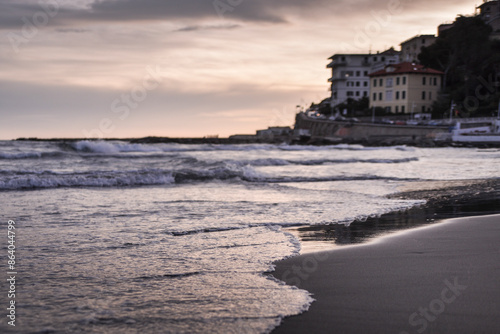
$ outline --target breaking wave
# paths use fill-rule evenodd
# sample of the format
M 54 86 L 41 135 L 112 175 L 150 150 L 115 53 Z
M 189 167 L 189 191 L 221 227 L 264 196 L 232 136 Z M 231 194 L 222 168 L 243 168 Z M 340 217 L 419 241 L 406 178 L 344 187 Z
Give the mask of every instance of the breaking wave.
M 382 150 L 414 151 L 414 148 L 404 146 L 382 147 L 365 147 L 361 145 L 340 144 L 336 145 L 321 146 L 299 145 L 292 145 L 284 144 L 280 145 L 264 144 L 242 144 L 238 145 L 226 144 L 211 145 L 207 144 L 134 144 L 125 142 L 113 141 L 94 141 L 84 140 L 62 145 L 66 146 L 78 152 L 108 154 L 134 152 L 180 152 L 203 151 L 265 151 L 277 149 L 287 151 L 314 151 L 337 150 L 367 151 Z
M 0 152 L 0 159 L 33 159 L 48 158 L 59 157 L 64 156 L 64 153 L 59 151 L 53 151 L 49 152 L 20 152 L 12 153 L 4 152 Z
M 120 141 L 102 141 L 82 140 L 74 142 L 68 142 L 50 143 L 40 151 L 19 152 L 15 151 L 0 152 L 0 160 L 17 159 L 29 159 L 60 158 L 78 156 L 91 158 L 95 156 L 117 158 L 162 158 L 172 154 L 188 152 L 233 151 L 237 152 L 258 151 L 327 151 L 344 150 L 359 151 L 390 150 L 413 151 L 413 148 L 404 146 L 386 147 L 364 147 L 360 145 L 350 145 L 344 144 L 325 146 L 313 146 L 258 144 L 231 145 L 183 144 L 137 144 Z M 390 161 L 382 159 L 378 161 L 374 160 L 323 160 L 299 161 L 275 159 L 257 159 L 246 163 L 256 166 L 266 166 L 291 164 L 304 165 L 315 165 L 329 163 L 350 163 L 355 162 L 390 163 L 407 162 L 403 159 Z
M 271 183 L 313 182 L 357 180 L 399 180 L 395 178 L 389 178 L 370 175 L 365 175 L 349 177 L 340 176 L 326 177 L 296 177 L 281 176 L 275 177 L 266 175 L 257 171 L 250 166 L 231 166 L 207 169 L 206 170 L 188 169 L 171 170 L 149 169 L 122 171 L 100 171 L 68 173 L 49 171 L 16 171 L 6 170 L 0 171 L 0 190 L 10 190 L 33 189 L 68 187 L 121 187 L 167 185 L 195 182 L 201 182 L 224 181 L 234 179 L 250 182 Z

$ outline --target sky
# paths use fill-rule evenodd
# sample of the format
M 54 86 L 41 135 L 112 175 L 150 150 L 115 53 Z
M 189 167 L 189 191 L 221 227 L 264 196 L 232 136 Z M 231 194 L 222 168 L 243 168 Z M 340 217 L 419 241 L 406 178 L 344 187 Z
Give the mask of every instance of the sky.
M 436 34 L 438 24 L 453 21 L 458 14 L 472 14 L 479 3 L 468 0 L 336 0 L 79 0 L 0 0 L 0 139 L 12 139 L 20 137 L 58 138 L 125 138 L 151 136 L 183 137 L 226 136 L 233 134 L 251 134 L 270 126 L 292 126 L 298 106 L 306 107 L 329 96 L 329 79 L 328 58 L 335 53 L 375 53 L 393 47 L 399 50 L 401 42 L 418 34 Z

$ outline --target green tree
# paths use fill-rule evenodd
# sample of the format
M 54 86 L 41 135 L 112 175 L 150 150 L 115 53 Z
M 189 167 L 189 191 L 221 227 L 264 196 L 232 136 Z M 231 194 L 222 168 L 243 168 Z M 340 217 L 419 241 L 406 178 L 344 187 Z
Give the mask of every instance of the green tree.
M 361 98 L 356 100 L 351 98 L 349 98 L 344 102 L 339 104 L 334 107 L 334 110 L 339 112 L 341 113 L 345 110 L 347 110 L 347 115 L 350 116 L 357 116 L 366 114 L 369 110 L 369 101 L 368 97 L 363 97 Z
M 452 28 L 442 32 L 433 45 L 423 48 L 419 56 L 419 60 L 423 65 L 443 71 L 444 75 L 442 95 L 434 105 L 434 115 L 444 116 L 449 113 L 451 102 L 455 102 L 456 108 L 462 116 L 469 116 L 490 115 L 492 106 L 497 105 L 499 96 L 498 77 L 500 69 L 500 42 L 491 39 L 492 28 L 479 17 L 462 17 L 457 18 Z

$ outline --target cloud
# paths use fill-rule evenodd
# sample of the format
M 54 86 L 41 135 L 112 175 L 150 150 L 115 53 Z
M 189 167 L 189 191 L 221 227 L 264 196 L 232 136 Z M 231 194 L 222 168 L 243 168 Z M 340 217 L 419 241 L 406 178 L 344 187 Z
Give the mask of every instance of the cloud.
M 0 29 L 9 29 L 22 27 L 26 19 L 31 20 L 34 14 L 50 11 L 56 15 L 51 15 L 50 25 L 60 26 L 96 22 L 164 21 L 211 20 L 228 19 L 234 21 L 243 21 L 277 23 L 284 23 L 288 21 L 287 16 L 292 13 L 296 15 L 305 15 L 309 12 L 324 12 L 324 9 L 332 5 L 326 0 L 311 0 L 306 2 L 298 0 L 276 0 L 272 1 L 264 0 L 182 0 L 95 0 L 84 6 L 71 6 L 58 0 L 44 0 L 37 2 L 30 0 L 0 0 Z
M 242 27 L 240 26 L 242 25 L 234 24 L 229 24 L 225 25 L 207 25 L 203 26 L 199 25 L 193 25 L 187 26 L 174 30 L 174 32 L 188 32 L 204 30 L 230 30 L 238 28 Z
M 387 9 L 395 3 L 403 7 L 428 11 L 440 9 L 460 3 L 469 3 L 469 0 L 459 0 L 445 4 L 441 2 L 426 0 L 377 0 L 373 1 L 361 0 L 342 0 L 333 2 L 325 0 L 212 0 L 92 0 L 78 6 L 58 0 L 43 0 L 39 2 L 32 0 L 0 0 L 0 29 L 17 29 L 22 27 L 26 20 L 32 21 L 34 15 L 50 11 L 56 15 L 50 15 L 49 25 L 58 26 L 66 26 L 95 23 L 143 22 L 147 21 L 151 22 L 196 21 L 197 25 L 202 21 L 210 21 L 227 19 L 233 21 L 269 23 L 289 23 L 291 18 L 314 19 L 330 19 L 333 23 L 338 20 L 355 16 L 369 15 L 370 11 Z M 201 29 L 187 29 L 183 31 L 203 30 Z

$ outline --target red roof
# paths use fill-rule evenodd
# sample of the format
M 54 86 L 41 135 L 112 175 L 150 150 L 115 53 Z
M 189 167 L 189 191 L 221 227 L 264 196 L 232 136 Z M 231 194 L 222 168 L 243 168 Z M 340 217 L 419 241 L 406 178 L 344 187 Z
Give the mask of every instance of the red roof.
M 445 73 L 443 72 L 429 68 L 427 68 L 422 65 L 409 62 L 403 62 L 403 63 L 387 65 L 384 69 L 369 74 L 370 77 L 374 77 L 391 75 L 398 74 L 437 74 L 441 75 Z

